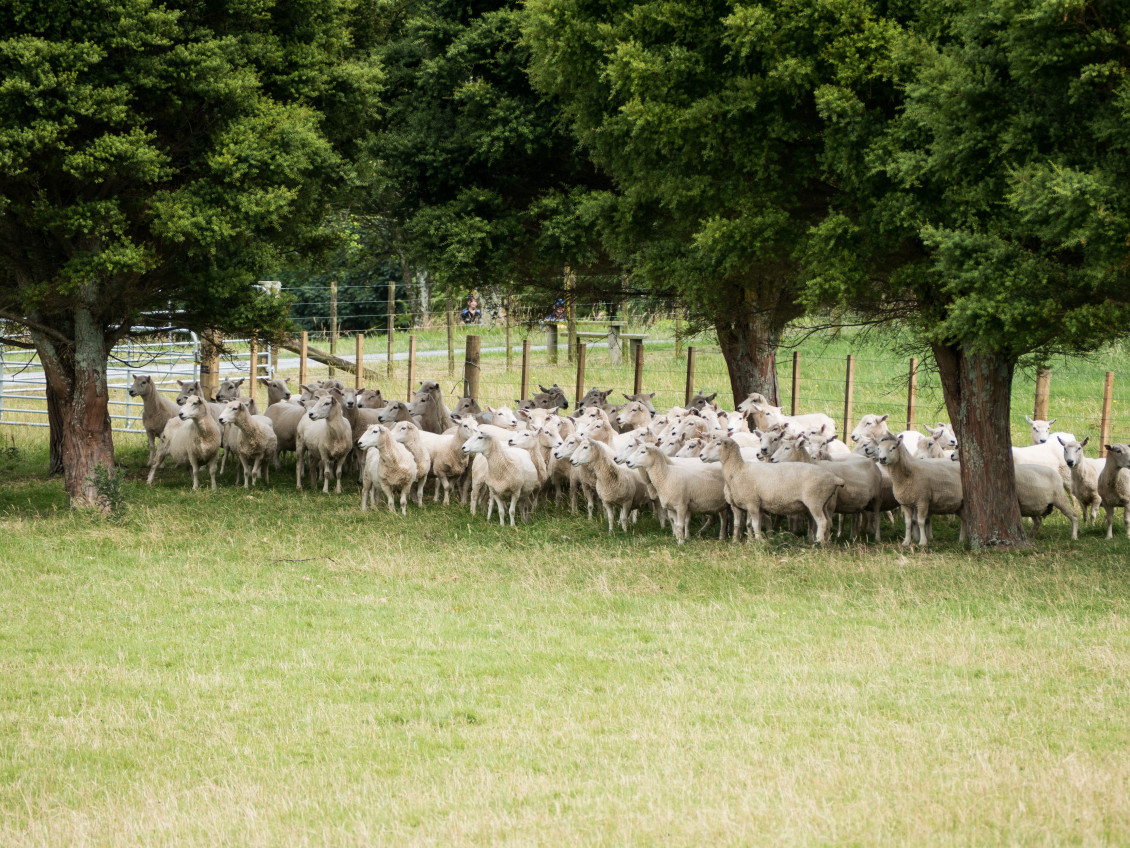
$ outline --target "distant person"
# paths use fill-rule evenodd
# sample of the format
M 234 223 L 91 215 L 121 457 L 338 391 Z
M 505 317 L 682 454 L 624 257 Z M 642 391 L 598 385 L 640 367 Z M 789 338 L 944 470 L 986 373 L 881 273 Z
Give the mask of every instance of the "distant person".
M 544 323 L 562 322 L 566 320 L 566 312 L 564 300 L 558 298 L 553 307 L 543 320 Z
M 461 311 L 461 317 L 464 324 L 477 324 L 481 322 L 481 312 L 476 299 L 473 295 L 468 299 L 466 307 Z

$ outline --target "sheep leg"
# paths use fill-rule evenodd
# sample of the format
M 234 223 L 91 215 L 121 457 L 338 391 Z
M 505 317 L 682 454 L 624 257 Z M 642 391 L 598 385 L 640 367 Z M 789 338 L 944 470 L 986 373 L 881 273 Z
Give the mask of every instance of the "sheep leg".
M 1126 534 L 1127 538 L 1130 539 L 1130 511 L 1124 506 L 1124 512 L 1123 516 L 1124 520 L 1124 527 Z
M 166 444 L 163 440 L 158 448 L 156 456 L 150 467 L 150 472 L 147 481 L 147 485 L 152 485 L 157 471 L 160 466 L 167 456 Z
M 688 537 L 690 515 L 688 507 L 686 505 L 676 509 L 676 515 L 673 525 L 677 539 L 679 544 L 684 544 Z
M 146 431 L 149 451 L 147 465 L 152 465 L 156 449 L 156 441 L 154 433 L 150 431 Z
M 1102 505 L 1106 515 L 1106 539 L 1113 539 L 1113 520 L 1114 506 Z M 1125 509 L 1124 511 L 1124 520 L 1125 518 Z
M 615 507 L 607 502 L 603 504 L 604 510 L 608 524 L 608 530 L 610 534 L 613 532 L 613 528 Z
M 913 544 L 914 531 L 916 526 L 913 508 L 907 505 L 900 505 L 903 516 L 905 529 L 904 539 L 901 543 L 902 547 L 907 547 Z
M 762 539 L 761 526 L 761 511 L 759 505 L 754 505 L 753 508 L 747 509 L 746 513 L 747 527 L 747 542 L 750 534 L 755 540 L 759 541 Z
M 736 543 L 740 541 L 742 529 L 744 522 L 743 510 L 736 506 L 731 505 L 733 525 L 732 541 Z
M 402 487 L 400 498 L 401 513 L 406 517 L 407 511 L 407 505 L 412 489 L 412 484 L 410 483 Z
M 304 472 L 305 450 L 305 443 L 299 442 L 296 447 L 295 455 L 296 457 L 296 489 L 302 490 L 302 481 Z
M 217 457 L 213 457 L 208 466 L 211 482 L 211 487 L 214 491 L 217 487 L 216 474 L 217 473 L 218 455 Z
M 930 519 L 933 517 L 929 515 L 928 508 L 928 503 L 921 503 L 917 509 L 917 518 L 919 537 L 919 545 L 925 549 L 930 539 Z
M 242 471 L 243 481 L 243 485 L 245 489 L 249 489 L 251 485 L 250 479 L 251 475 L 248 462 L 241 454 L 239 457 L 239 465 L 237 468 L 237 478 L 236 485 L 239 484 L 238 476 L 239 476 L 238 472 Z M 223 470 L 221 462 L 221 474 Z

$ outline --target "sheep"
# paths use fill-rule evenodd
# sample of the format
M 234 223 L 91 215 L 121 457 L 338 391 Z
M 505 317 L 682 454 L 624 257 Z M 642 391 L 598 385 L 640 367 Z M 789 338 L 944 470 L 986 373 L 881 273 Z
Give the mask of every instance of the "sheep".
M 586 500 L 588 520 L 592 520 L 594 504 L 595 484 L 595 472 L 589 465 L 574 466 L 570 465 L 570 511 L 576 513 L 576 492 L 579 487 Z M 585 436 L 579 430 L 570 434 L 563 436 L 553 449 L 551 457 L 559 463 L 571 459 L 573 453 Z
M 1105 445 L 1107 453 L 1106 463 L 1098 479 L 1098 490 L 1106 516 L 1106 539 L 1113 539 L 1113 514 L 1115 509 L 1121 507 L 1124 512 L 1124 525 L 1128 539 L 1130 539 L 1130 445 L 1126 444 Z
M 918 543 L 925 548 L 929 540 L 928 519 L 933 514 L 960 514 L 963 503 L 959 464 L 950 461 L 919 459 L 911 455 L 901 434 L 897 437 L 888 433 L 876 442 L 876 451 L 879 464 L 885 467 L 890 475 L 894 494 L 902 509 L 905 525 L 905 533 L 902 546 L 912 545 L 912 525 L 917 524 Z M 959 533 L 961 542 L 965 539 L 964 522 Z
M 661 506 L 672 516 L 672 529 L 678 544 L 684 544 L 689 534 L 689 519 L 692 513 L 718 514 L 727 507 L 722 469 L 699 464 L 694 467 L 677 465 L 657 447 L 644 443 L 624 463 L 630 468 L 641 470 L 646 469 L 648 481 L 655 490 Z
M 228 403 L 220 417 L 220 426 L 231 425 L 232 429 L 228 431 L 228 450 L 234 450 L 240 461 L 244 487 L 249 488 L 259 479 L 263 479 L 265 485 L 269 483 L 269 462 L 276 461 L 277 441 L 270 418 L 262 415 L 252 415 L 247 400 L 234 400 Z
M 416 500 L 417 506 L 422 506 L 427 479 L 432 466 L 432 449 L 441 447 L 439 443 L 451 437 L 427 433 L 431 438 L 425 442 L 424 434 L 414 422 L 399 422 L 390 430 L 395 441 L 405 446 L 412 455 L 416 465 L 418 486 L 416 492 Z
M 435 499 L 438 503 L 441 485 L 444 493 L 444 505 L 449 504 L 452 484 L 463 477 L 467 471 L 469 457 L 461 449 L 463 443 L 475 432 L 470 420 L 457 415 L 452 415 L 457 424 L 453 430 L 439 437 L 430 449 L 431 465 L 431 472 L 436 478 Z M 415 422 L 398 422 L 394 428 L 409 424 Z
M 606 411 L 611 405 L 607 403 L 607 397 L 615 390 L 611 389 L 604 391 L 594 388 L 589 390 L 583 398 L 577 403 L 577 410 L 583 410 L 594 407 L 598 407 Z M 576 417 L 576 412 L 573 416 Z
M 375 489 L 378 485 L 387 498 L 390 512 L 396 513 L 395 500 L 399 493 L 401 511 L 404 516 L 407 512 L 407 503 L 412 487 L 417 478 L 417 467 L 412 454 L 408 448 L 394 440 L 389 429 L 379 423 L 368 427 L 359 440 L 360 446 L 367 451 L 362 476 L 362 512 L 367 510 L 367 496 L 375 503 Z
M 539 384 L 540 393 L 534 395 L 533 400 L 533 408 L 556 409 L 568 409 L 569 405 L 568 400 L 563 390 L 555 383 L 551 388 L 547 388 Z
M 1071 471 L 1072 493 L 1082 506 L 1084 520 L 1093 523 L 1097 518 L 1102 499 L 1098 492 L 1098 479 L 1106 463 L 1104 459 L 1092 459 L 1084 456 L 1083 449 L 1089 442 L 1089 436 L 1080 443 L 1076 440 L 1057 436 L 1057 441 L 1063 446 L 1065 462 Z
M 511 527 L 516 527 L 515 514 L 519 498 L 532 496 L 538 488 L 539 482 L 537 472 L 529 452 L 508 446 L 503 439 L 479 428 L 476 434 L 463 443 L 462 450 L 466 454 L 481 453 L 486 461 L 486 474 L 485 483 L 494 504 L 498 505 L 500 526 L 505 526 L 503 511 L 503 501 L 509 497 L 509 514 Z
M 359 408 L 372 409 L 377 409 L 382 408 L 387 404 L 379 389 L 360 389 L 357 393 L 357 405 Z
M 1042 444 L 1011 448 L 1014 464 L 1024 464 L 1039 465 L 1051 468 L 1057 471 L 1066 490 L 1071 491 L 1072 486 L 1070 470 L 1067 466 L 1064 457 L 1062 445 L 1056 440 Z
M 259 383 L 266 387 L 268 395 L 268 408 L 277 403 L 290 400 L 291 394 L 288 385 L 290 378 L 280 379 L 269 379 L 265 377 L 259 377 Z
M 415 394 L 408 410 L 422 430 L 439 434 L 443 433 L 453 426 L 449 411 L 444 404 L 441 389 L 437 381 L 423 381 Z
M 345 460 L 353 447 L 351 426 L 343 414 L 342 392 L 332 388 L 327 395 L 319 399 L 299 422 L 296 433 L 296 487 L 301 491 L 305 456 L 308 451 L 311 456 L 310 478 L 311 486 L 315 485 L 314 480 L 315 466 L 320 465 L 324 480 L 323 493 L 328 494 L 331 476 L 336 479 L 336 493 L 341 493 L 341 476 Z
M 199 487 L 198 473 L 200 465 L 208 465 L 212 489 L 216 489 L 216 473 L 217 459 L 220 446 L 220 429 L 209 413 L 206 401 L 199 396 L 189 395 L 176 416 L 167 421 L 155 456 L 150 468 L 147 483 L 152 485 L 157 470 L 168 456 L 178 465 L 189 465 L 192 470 L 194 492 Z
M 612 451 L 606 444 L 583 437 L 581 443 L 573 453 L 570 461 L 573 466 L 592 465 L 595 473 L 596 489 L 603 504 L 608 524 L 609 533 L 613 532 L 615 506 L 621 509 L 619 524 L 626 533 L 629 513 L 636 515 L 639 507 L 649 502 L 647 491 L 639 474 L 621 467 L 612 461 Z
M 408 404 L 401 401 L 391 401 L 378 410 L 378 418 L 379 422 L 387 426 L 402 421 L 413 421 Z
M 1051 427 L 1058 419 L 1045 420 L 1041 419 L 1034 419 L 1025 415 L 1025 420 L 1031 427 L 1031 441 L 1033 445 L 1055 442 L 1058 437 L 1062 437 L 1060 443 L 1077 440 L 1073 434 L 1062 431 L 1052 432 Z
M 858 517 L 862 516 L 865 528 L 870 524 L 876 544 L 881 541 L 880 518 L 882 495 L 882 479 L 877 466 L 865 457 L 851 456 L 840 459 L 815 459 L 804 447 L 805 436 L 784 446 L 772 458 L 772 462 L 797 462 L 814 463 L 843 479 L 844 485 L 837 494 L 834 513 L 852 516 L 850 538 L 855 541 L 859 531 Z M 826 444 L 822 445 L 823 453 L 827 457 Z
M 643 401 L 633 400 L 626 405 L 615 417 L 615 423 L 621 433 L 630 431 L 640 427 L 645 427 L 650 424 L 653 413 Z
M 1033 536 L 1038 532 L 1043 518 L 1054 508 L 1058 509 L 1071 520 L 1071 539 L 1078 539 L 1078 517 L 1062 485 L 1062 481 L 1055 470 L 1044 466 L 1028 465 L 1015 465 L 1014 469 L 1015 475 L 1015 484 L 1021 515 L 1033 519 Z
M 869 414 L 862 417 L 851 435 L 852 442 L 858 442 L 867 437 L 876 442 L 884 436 L 891 433 L 887 424 L 889 414 L 880 415 Z M 917 454 L 923 435 L 916 430 L 904 430 L 896 435 L 901 436 L 907 449 L 913 457 Z
M 468 414 L 477 416 L 483 412 L 476 398 L 462 396 L 451 411 L 451 415 L 463 415 Z
M 167 422 L 178 415 L 180 410 L 177 404 L 160 394 L 151 376 L 137 374 L 134 378 L 128 392 L 131 397 L 141 397 L 143 403 L 142 422 L 145 429 L 149 450 L 147 465 L 151 465 L 155 456 L 157 440 L 161 437 Z
M 707 395 L 700 389 L 691 399 L 688 405 L 688 409 L 703 409 L 712 406 L 715 398 L 717 397 L 717 392 Z
M 646 408 L 651 416 L 657 413 L 653 403 L 656 393 L 653 392 L 649 393 L 639 393 L 630 395 L 621 393 L 628 403 L 637 402 L 642 403 Z
M 283 399 L 269 405 L 265 412 L 266 417 L 271 420 L 275 432 L 277 445 L 277 454 L 296 451 L 296 439 L 298 425 L 308 412 L 304 407 L 287 399 Z
M 379 409 L 363 408 L 358 404 L 358 391 L 354 389 L 347 389 L 342 393 L 343 409 L 343 415 L 350 425 L 352 447 L 349 456 L 351 467 L 354 462 L 360 472 L 361 466 L 361 456 L 362 450 L 356 442 L 368 427 L 374 424 L 381 423 L 379 419 Z
M 702 455 L 703 462 L 720 463 L 734 517 L 734 541 L 739 539 L 741 513 L 745 513 L 747 525 L 756 540 L 761 540 L 761 512 L 785 515 L 808 515 L 815 526 L 814 537 L 817 543 L 828 541 L 830 518 L 839 490 L 845 485 L 842 478 L 823 468 L 805 463 L 787 463 L 783 464 L 751 463 L 743 461 L 738 444 L 728 437 L 721 437 L 707 446 Z

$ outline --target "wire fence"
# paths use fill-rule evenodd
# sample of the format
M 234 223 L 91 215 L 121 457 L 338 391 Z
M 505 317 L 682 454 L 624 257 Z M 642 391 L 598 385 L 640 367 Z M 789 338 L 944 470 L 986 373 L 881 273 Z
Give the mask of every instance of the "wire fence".
M 638 390 L 654 394 L 654 405 L 661 410 L 685 403 L 689 391 L 718 392 L 717 402 L 726 407 L 735 403 L 724 358 L 712 333 L 686 337 L 678 315 L 631 309 L 613 319 L 589 313 L 573 325 L 578 345 L 570 346 L 568 322 L 501 319 L 477 324 L 432 325 L 394 333 L 391 340 L 384 334 L 307 333 L 308 356 L 303 362 L 298 341 L 283 348 L 255 350 L 255 376 L 290 378 L 292 387 L 333 376 L 355 385 L 354 366 L 360 348 L 365 387 L 380 388 L 387 399 L 407 398 L 421 380 L 436 380 L 448 399 L 463 396 L 468 378 L 477 376 L 479 403 L 508 407 L 544 386 L 559 385 L 573 402 L 589 388 L 613 389 L 615 400 Z M 864 413 L 889 414 L 892 428 L 949 421 L 937 375 L 929 362 L 918 362 L 912 377 L 912 361 L 842 337 L 833 343 L 811 341 L 794 350 L 782 347 L 776 364 L 781 403 L 787 412 L 822 412 L 835 419 L 842 437 Z M 1047 417 L 1056 419 L 1055 428 L 1098 443 L 1106 427 L 1107 441 L 1130 441 L 1130 381 L 1116 379 L 1115 367 L 1126 359 L 1118 343 L 1097 356 L 1056 361 L 1042 390 Z M 175 333 L 159 340 L 129 341 L 114 350 L 108 373 L 114 431 L 142 434 L 141 400 L 128 397 L 127 389 L 136 373 L 153 375 L 160 391 L 173 396 L 180 388 L 178 381 L 201 377 L 201 343 L 190 333 Z M 0 347 L 0 424 L 46 426 L 45 378 L 33 352 Z M 1026 416 L 1040 409 L 1035 369 L 1017 373 L 1012 398 L 1012 439 L 1017 444 L 1029 443 Z M 221 377 L 252 377 L 250 340 L 227 340 L 214 370 Z M 248 378 L 242 389 L 265 404 L 265 391 Z M 477 336 L 478 356 L 468 362 L 468 336 Z M 339 366 L 326 364 L 331 350 Z

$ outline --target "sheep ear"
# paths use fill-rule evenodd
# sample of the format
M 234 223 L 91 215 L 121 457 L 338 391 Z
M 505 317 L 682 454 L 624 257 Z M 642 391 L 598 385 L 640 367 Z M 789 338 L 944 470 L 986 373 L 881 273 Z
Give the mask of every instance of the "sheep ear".
M 271 381 L 267 378 L 263 377 L 259 377 L 258 380 L 260 385 L 265 385 L 269 386 Z
M 900 433 L 897 437 L 897 441 L 902 442 L 904 438 L 904 434 Z
M 239 387 L 245 382 L 246 378 L 240 378 L 239 380 L 234 382 L 233 385 L 235 387 Z
M 887 421 L 889 417 L 889 414 L 884 414 L 879 418 L 877 423 L 881 423 Z
M 1111 445 L 1108 444 L 1104 446 L 1107 451 L 1112 451 L 1113 449 Z
M 1049 426 L 1053 424 L 1058 420 L 1057 418 L 1053 418 L 1048 422 Z
M 1027 423 L 1031 424 L 1029 425 L 1034 425 L 1034 422 L 1035 423 L 1033 419 L 1026 415 L 1024 417 Z
M 289 384 L 291 377 L 288 376 L 283 380 L 284 384 Z
M 1057 441 L 1062 445 L 1064 445 L 1065 444 L 1061 436 L 1057 436 Z
M 1080 443 L 1081 447 L 1085 447 L 1088 444 L 1089 440 L 1089 436 L 1088 436 Z

